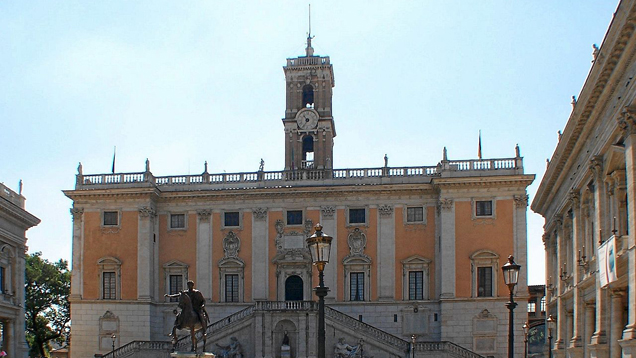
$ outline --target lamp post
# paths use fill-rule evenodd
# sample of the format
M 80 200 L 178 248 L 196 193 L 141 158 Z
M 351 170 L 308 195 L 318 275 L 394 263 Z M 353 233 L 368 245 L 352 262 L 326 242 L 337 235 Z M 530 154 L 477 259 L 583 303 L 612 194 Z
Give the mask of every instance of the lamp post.
M 319 299 L 318 335 L 318 358 L 325 358 L 325 325 L 324 302 L 324 298 L 330 290 L 324 286 L 324 276 L 323 271 L 325 266 L 329 260 L 332 237 L 327 235 L 322 232 L 322 227 L 319 223 L 314 226 L 315 232 L 313 235 L 306 239 L 307 244 L 311 254 L 313 264 L 317 267 L 319 275 L 319 285 L 314 289 Z
M 506 264 L 502 266 L 502 270 L 505 284 L 508 286 L 510 293 L 510 300 L 506 305 L 509 310 L 509 327 L 508 350 L 508 358 L 514 358 L 514 332 L 513 327 L 514 315 L 513 310 L 518 305 L 514 301 L 513 297 L 514 287 L 517 285 L 519 276 L 520 266 L 514 262 L 514 257 L 510 255 Z
M 524 334 L 524 358 L 527 358 L 528 356 L 528 339 L 529 327 L 527 322 L 524 322 L 524 324 L 522 327 Z
M 115 336 L 114 332 L 111 337 L 112 341 L 112 351 L 116 350 L 115 349 L 116 334 Z
M 552 315 L 549 315 L 549 316 L 546 321 L 548 330 L 548 346 L 549 358 L 552 358 L 552 341 L 553 335 L 552 337 L 553 328 L 555 321 L 555 320 Z

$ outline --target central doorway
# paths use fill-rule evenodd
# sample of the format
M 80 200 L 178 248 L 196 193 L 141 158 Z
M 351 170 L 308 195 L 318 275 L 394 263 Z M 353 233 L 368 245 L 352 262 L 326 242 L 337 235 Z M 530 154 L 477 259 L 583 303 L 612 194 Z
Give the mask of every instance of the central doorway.
M 285 301 L 299 301 L 303 300 L 303 282 L 302 278 L 296 275 L 292 275 L 287 278 L 285 282 Z

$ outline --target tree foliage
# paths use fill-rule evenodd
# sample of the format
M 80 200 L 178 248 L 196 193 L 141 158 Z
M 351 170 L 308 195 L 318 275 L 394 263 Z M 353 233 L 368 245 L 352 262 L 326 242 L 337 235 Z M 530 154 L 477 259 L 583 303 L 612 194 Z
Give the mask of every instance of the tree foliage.
M 67 261 L 61 259 L 55 263 L 41 257 L 41 251 L 26 256 L 25 296 L 25 312 L 27 340 L 30 346 L 30 356 L 47 357 L 51 340 L 63 344 L 67 339 L 70 332 L 70 305 L 68 299 L 70 292 L 70 274 Z

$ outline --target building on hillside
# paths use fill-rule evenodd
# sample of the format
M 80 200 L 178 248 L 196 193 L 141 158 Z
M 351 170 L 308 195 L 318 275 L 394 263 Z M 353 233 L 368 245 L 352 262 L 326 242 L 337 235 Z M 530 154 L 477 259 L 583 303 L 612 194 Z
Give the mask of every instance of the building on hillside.
M 636 22 L 636 0 L 622 0 L 619 5 L 601 46 L 594 51 L 592 66 L 549 164 L 532 205 L 533 210 L 545 217 L 544 241 L 546 253 L 547 313 L 557 320 L 552 349 L 555 357 L 636 357 L 636 252 L 634 240 L 636 233 L 636 83 L 633 79 L 636 75 L 636 37 L 634 33 Z
M 25 272 L 26 266 L 25 255 L 27 250 L 26 241 L 26 231 L 30 228 L 39 224 L 40 220 L 25 210 L 25 199 L 21 194 L 21 187 L 18 193 L 0 183 L 0 351 L 5 351 L 9 357 L 27 358 L 29 351 L 25 336 Z
M 71 358 L 77 358 L 110 351 L 114 333 L 119 347 L 135 340 L 164 340 L 174 320 L 174 303 L 164 300 L 164 294 L 178 291 L 191 278 L 208 300 L 207 307 L 214 321 L 234 314 L 220 324 L 239 322 L 225 329 L 221 340 L 238 337 L 247 356 L 277 357 L 284 330 L 288 332 L 293 357 L 315 357 L 316 323 L 312 289 L 318 282 L 305 241 L 318 221 L 334 239 L 330 261 L 324 272 L 328 288 L 327 342 L 330 348 L 342 334 L 352 343 L 364 338 L 366 352 L 377 352 L 376 356 L 405 356 L 413 343 L 415 352 L 443 348 L 450 351 L 471 350 L 488 356 L 503 357 L 507 351 L 508 293 L 500 269 L 511 253 L 523 268 L 516 292 L 520 303 L 527 301 L 526 238 L 527 187 L 535 177 L 524 173 L 520 153 L 507 159 L 448 160 L 445 148 L 441 162 L 428 166 L 334 169 L 333 147 L 336 134 L 332 106 L 333 70 L 329 57 L 314 56 L 309 37 L 305 55 L 288 59 L 284 70 L 287 96 L 283 120 L 285 167 L 282 171 L 227 174 L 203 174 L 155 177 L 147 161 L 145 171 L 136 173 L 90 174 L 78 173 L 75 189 L 63 192 L 73 200 L 73 257 L 71 307 L 72 325 Z M 517 350 L 523 349 L 523 307 L 515 317 Z M 423 342 L 444 342 L 429 346 Z

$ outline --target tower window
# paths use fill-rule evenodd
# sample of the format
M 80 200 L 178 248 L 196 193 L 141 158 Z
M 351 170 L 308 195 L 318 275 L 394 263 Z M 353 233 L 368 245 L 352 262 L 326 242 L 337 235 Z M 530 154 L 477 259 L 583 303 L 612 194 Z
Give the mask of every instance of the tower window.
M 308 135 L 303 138 L 302 146 L 303 156 L 302 158 L 303 162 L 303 169 L 309 169 L 314 167 L 314 141 L 312 136 Z
M 313 86 L 312 86 L 308 84 L 303 87 L 302 102 L 303 100 L 302 106 L 305 107 L 313 107 L 314 103 L 314 91 Z

